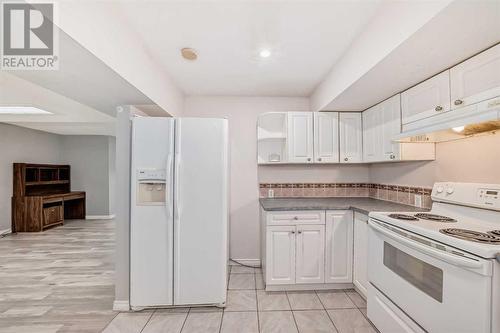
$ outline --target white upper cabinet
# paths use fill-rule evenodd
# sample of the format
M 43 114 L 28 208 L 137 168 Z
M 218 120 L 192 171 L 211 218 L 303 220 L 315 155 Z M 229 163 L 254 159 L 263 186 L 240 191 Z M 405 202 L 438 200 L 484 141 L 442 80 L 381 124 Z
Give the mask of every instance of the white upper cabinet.
M 339 112 L 314 112 L 314 163 L 339 163 Z
M 381 146 L 382 150 L 381 155 L 383 161 L 399 160 L 400 150 L 400 143 L 393 141 L 393 137 L 401 132 L 401 120 L 400 95 L 398 94 L 390 98 L 380 104 L 381 112 L 381 136 L 382 144 Z
M 434 116 L 438 114 L 446 112 L 450 110 L 450 72 L 447 70 L 401 93 L 402 124 L 405 124 L 426 118 Z
M 296 284 L 302 283 L 306 284 L 311 283 L 324 283 L 324 254 L 325 226 L 323 225 L 297 225 L 296 244 Z
M 382 123 L 381 121 L 382 115 L 380 105 L 377 105 L 373 107 L 364 111 L 362 115 L 363 123 L 363 162 L 373 162 L 377 161 L 381 158 L 380 153 L 380 148 L 382 145 L 382 136 L 380 135 Z
M 401 129 L 401 104 L 400 95 L 398 94 L 363 112 L 363 162 L 370 162 L 404 161 L 415 160 L 431 160 L 435 159 L 435 147 L 434 143 L 430 143 L 406 142 L 402 143 L 393 141 L 394 136 L 400 133 Z
M 309 112 L 288 112 L 288 123 L 287 125 L 288 129 L 287 133 L 288 157 L 288 162 L 293 163 L 313 163 L 313 113 Z
M 340 163 L 357 163 L 362 161 L 362 114 L 359 112 L 341 112 L 339 116 L 340 154 Z
M 461 63 L 450 70 L 451 96 L 452 109 L 476 103 L 488 99 L 500 96 L 500 44 L 491 48 Z
M 332 211 L 326 213 L 326 256 L 325 283 L 352 283 L 353 247 L 353 220 L 352 211 Z

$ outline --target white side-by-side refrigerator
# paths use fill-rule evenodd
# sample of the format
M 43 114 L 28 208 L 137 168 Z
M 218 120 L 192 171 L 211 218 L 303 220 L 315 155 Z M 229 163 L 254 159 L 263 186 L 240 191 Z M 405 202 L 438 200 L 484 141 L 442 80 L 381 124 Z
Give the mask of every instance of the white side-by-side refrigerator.
M 130 304 L 132 308 L 198 305 L 223 305 L 226 301 L 228 249 L 228 124 L 226 119 L 136 117 L 132 119 L 131 186 L 130 275 Z

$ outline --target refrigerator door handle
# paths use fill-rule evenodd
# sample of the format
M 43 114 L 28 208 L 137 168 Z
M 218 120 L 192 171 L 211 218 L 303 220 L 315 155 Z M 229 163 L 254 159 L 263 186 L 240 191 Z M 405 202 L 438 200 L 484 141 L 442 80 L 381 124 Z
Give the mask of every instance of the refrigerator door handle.
M 176 215 L 176 219 L 178 220 L 180 216 L 180 208 L 181 210 L 180 201 L 180 154 L 176 152 L 175 157 L 175 204 L 176 210 L 175 208 Z
M 171 215 L 172 217 L 172 205 L 170 204 L 172 191 L 171 192 L 172 178 L 172 155 L 170 152 L 167 157 L 167 164 L 166 171 L 167 169 L 166 180 L 166 186 L 169 186 L 165 189 L 167 192 L 166 200 L 167 210 L 170 218 Z

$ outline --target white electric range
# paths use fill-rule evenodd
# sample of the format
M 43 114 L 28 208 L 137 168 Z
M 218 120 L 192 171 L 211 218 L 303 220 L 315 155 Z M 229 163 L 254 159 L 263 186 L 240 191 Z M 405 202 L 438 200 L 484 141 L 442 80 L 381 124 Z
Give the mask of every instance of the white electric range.
M 404 212 L 398 213 L 370 212 L 369 229 L 368 276 L 370 283 L 368 294 L 368 316 L 382 333 L 419 332 L 460 333 L 500 333 L 500 184 L 435 183 L 432 193 L 433 206 L 429 213 Z

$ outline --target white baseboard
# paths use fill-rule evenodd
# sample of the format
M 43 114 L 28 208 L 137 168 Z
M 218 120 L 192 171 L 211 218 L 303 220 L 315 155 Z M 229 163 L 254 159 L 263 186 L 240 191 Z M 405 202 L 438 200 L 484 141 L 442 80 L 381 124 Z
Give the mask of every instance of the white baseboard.
M 113 303 L 113 311 L 130 311 L 130 306 L 129 301 L 121 301 L 115 300 Z
M 3 234 L 8 234 L 12 232 L 12 231 L 9 227 L 9 229 L 0 230 L 0 236 L 5 235 Z
M 102 220 L 111 219 L 115 218 L 115 214 L 110 214 L 112 215 L 86 215 L 85 219 L 92 220 Z
M 234 260 L 245 265 L 256 266 L 260 266 L 261 262 L 260 263 L 260 259 L 241 259 L 233 258 L 229 260 L 229 264 L 232 265 L 239 265 L 235 262 L 231 260 Z

